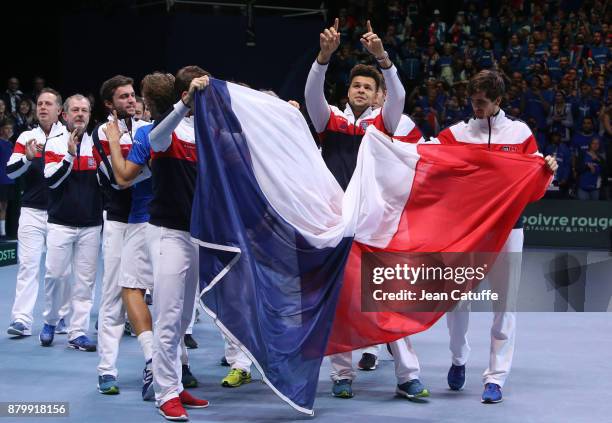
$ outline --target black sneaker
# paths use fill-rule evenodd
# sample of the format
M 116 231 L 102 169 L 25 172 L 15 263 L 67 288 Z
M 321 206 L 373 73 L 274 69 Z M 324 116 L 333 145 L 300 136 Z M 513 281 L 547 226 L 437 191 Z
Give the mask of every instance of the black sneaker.
M 124 323 L 124 336 L 129 336 L 136 337 L 136 335 L 130 322 L 129 321 L 126 321 L 125 325 Z
M 194 388 L 198 386 L 198 382 L 191 372 L 189 366 L 183 364 L 182 367 L 182 379 L 181 381 L 184 388 Z
M 192 336 L 191 334 L 185 334 L 184 336 L 184 340 L 185 346 L 189 349 L 196 349 L 198 348 L 198 344 Z
M 358 368 L 361 370 L 366 371 L 371 371 L 376 369 L 378 363 L 378 359 L 376 355 L 369 353 L 364 353 L 361 359 L 358 364 Z

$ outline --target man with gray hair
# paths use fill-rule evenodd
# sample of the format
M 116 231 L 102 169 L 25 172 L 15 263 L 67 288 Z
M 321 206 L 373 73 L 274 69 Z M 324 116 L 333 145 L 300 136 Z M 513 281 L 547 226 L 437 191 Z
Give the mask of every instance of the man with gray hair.
M 93 139 L 86 131 L 91 112 L 90 101 L 79 93 L 68 98 L 64 104 L 63 117 L 68 128 L 63 136 L 51 139 L 47 143 L 45 151 L 44 177 L 49 189 L 48 228 L 45 284 L 48 294 L 48 312 L 45 316 L 45 325 L 53 327 L 59 320 L 59 311 L 62 290 L 69 281 L 69 274 L 64 270 L 71 266 L 74 282 L 71 299 L 73 312 L 68 329 L 69 338 L 68 347 L 83 351 L 96 351 L 96 344 L 87 337 L 90 311 L 93 304 L 93 296 L 102 224 L 102 198 L 97 177 L 99 162 L 94 156 Z M 46 346 L 52 345 L 53 337 L 50 331 L 51 336 Z

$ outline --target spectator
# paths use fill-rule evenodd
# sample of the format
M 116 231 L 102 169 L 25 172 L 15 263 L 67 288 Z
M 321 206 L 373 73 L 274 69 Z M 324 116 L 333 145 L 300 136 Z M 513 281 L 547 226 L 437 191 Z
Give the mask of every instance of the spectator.
M 439 77 L 449 85 L 453 84 L 453 73 L 452 66 L 453 60 L 452 53 L 452 46 L 450 43 L 446 43 L 443 48 L 443 55 L 438 59 L 437 66 L 439 70 Z
M 403 42 L 400 51 L 400 57 L 402 61 L 401 68 L 403 74 L 407 92 L 411 92 L 418 83 L 421 77 L 422 72 L 421 53 L 417 45 L 416 38 L 412 36 Z
M 550 76 L 555 82 L 559 82 L 563 75 L 561 67 L 561 61 L 560 50 L 558 45 L 554 45 L 551 47 L 551 51 L 546 61 L 546 67 L 548 72 Z
M 450 41 L 452 45 L 456 48 L 461 46 L 465 43 L 467 38 L 470 34 L 470 26 L 465 23 L 465 17 L 464 12 L 461 11 L 457 13 L 455 21 L 449 30 L 450 36 Z
M 520 70 L 519 66 L 520 64 L 521 58 L 523 55 L 523 49 L 520 43 L 519 38 L 517 34 L 513 34 L 510 40 L 510 44 L 506 51 L 506 55 L 509 60 L 512 72 Z
M 542 131 L 546 131 L 546 120 L 550 109 L 550 105 L 553 99 L 550 92 L 543 92 L 541 89 L 542 83 L 542 79 L 536 75 L 531 80 L 531 84 L 530 89 L 527 90 L 523 96 L 521 109 L 525 118 L 534 118 L 536 122 L 538 130 Z
M 478 69 L 488 69 L 493 68 L 496 64 L 497 59 L 494 51 L 492 42 L 490 38 L 487 37 L 482 40 L 482 46 L 476 56 L 475 61 L 477 65 Z
M 9 113 L 13 113 L 17 112 L 19 106 L 19 102 L 24 96 L 23 92 L 19 90 L 19 81 L 16 77 L 12 77 L 8 79 L 7 85 L 7 89 L 3 95 L 3 99 L 8 109 Z
M 428 32 L 428 45 L 434 45 L 438 47 L 444 44 L 446 40 L 447 27 L 445 22 L 440 20 L 440 11 L 436 8 L 433 13 L 434 21 L 429 25 Z
M 602 172 L 605 167 L 605 162 L 603 158 L 599 153 L 600 144 L 598 138 L 593 138 L 590 142 L 586 151 L 580 156 L 577 168 L 578 180 L 578 186 L 577 195 L 579 200 L 599 200 L 600 196 L 599 190 L 602 184 Z
M 546 56 L 548 55 L 548 51 L 549 47 L 546 41 L 546 33 L 536 29 L 533 33 L 533 40 L 535 47 L 534 55 L 538 62 L 544 61 Z
M 574 119 L 575 129 L 580 128 L 584 119 L 588 117 L 593 120 L 598 116 L 600 105 L 592 96 L 592 87 L 586 82 L 582 82 L 580 85 L 580 93 L 578 98 L 574 100 L 572 107 L 572 111 Z
M 144 100 L 141 96 L 136 96 L 136 101 L 134 118 L 136 121 L 141 120 L 144 118 L 145 110 L 145 105 Z
M 549 139 L 550 143 L 544 149 L 544 156 L 553 155 L 555 156 L 559 167 L 555 173 L 552 190 L 558 189 L 558 198 L 569 198 L 569 194 L 571 171 L 571 164 L 572 158 L 570 150 L 566 144 L 562 142 L 562 133 L 553 130 L 549 135 Z
M 421 131 L 424 138 L 434 137 L 436 134 L 433 128 L 426 118 L 423 108 L 419 106 L 415 106 L 413 110 L 412 116 L 411 116 L 416 125 Z
M 35 115 L 32 102 L 28 98 L 23 98 L 18 105 L 18 111 L 13 114 L 14 126 L 14 140 L 23 132 L 29 130 L 33 128 L 35 123 Z
M 580 156 L 581 153 L 586 152 L 590 145 L 592 141 L 596 136 L 594 129 L 593 119 L 589 115 L 582 120 L 581 131 L 576 132 L 572 138 L 570 146 L 575 156 Z
M 6 173 L 7 164 L 13 149 L 13 144 L 9 141 L 13 134 L 13 126 L 10 120 L 0 121 L 0 240 L 4 240 L 6 237 L 6 213 L 9 199 L 13 197 L 14 180 L 8 177 Z
M 593 59 L 594 63 L 597 67 L 605 66 L 609 62 L 611 58 L 610 50 L 603 42 L 601 30 L 597 32 L 595 32 L 592 45 L 590 46 L 589 57 Z
M 43 88 L 45 88 L 46 84 L 45 80 L 41 77 L 40 76 L 36 76 L 33 80 L 33 88 L 31 93 L 29 94 L 29 98 L 32 102 L 36 103 L 37 99 Z
M 570 139 L 570 132 L 573 127 L 573 119 L 571 109 L 571 105 L 566 103 L 563 93 L 559 91 L 557 91 L 554 98 L 554 102 L 550 110 L 547 120 L 547 125 L 550 127 L 551 131 L 560 134 L 562 142 L 569 143 Z
M 7 111 L 6 104 L 4 100 L 0 99 L 0 122 L 2 122 L 8 119 L 11 119 L 11 113 Z

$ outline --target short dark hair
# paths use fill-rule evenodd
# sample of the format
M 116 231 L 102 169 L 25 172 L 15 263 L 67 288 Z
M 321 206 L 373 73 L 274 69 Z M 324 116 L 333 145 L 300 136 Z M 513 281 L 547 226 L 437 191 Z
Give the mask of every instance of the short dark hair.
M 156 120 L 167 110 L 172 107 L 175 99 L 174 94 L 174 89 L 175 77 L 171 74 L 159 72 L 155 72 L 146 75 L 141 82 L 141 92 L 152 106 L 151 113 L 151 117 Z
M 471 96 L 479 91 L 484 92 L 486 96 L 489 100 L 493 101 L 502 96 L 505 91 L 505 84 L 503 79 L 498 72 L 489 70 L 482 70 L 471 78 L 468 84 L 468 95 Z
M 356 64 L 351 70 L 349 80 L 349 85 L 352 84 L 353 79 L 358 76 L 368 77 L 374 79 L 376 85 L 375 90 L 376 92 L 381 85 L 382 77 L 380 73 L 374 66 L 361 64 Z
M 199 67 L 194 65 L 182 67 L 176 74 L 174 84 L 174 89 L 176 98 L 180 98 L 182 93 L 189 90 L 190 85 L 192 80 L 196 78 L 208 75 L 208 76 L 212 75 L 209 72 Z
M 136 102 L 144 105 L 144 99 L 140 96 L 136 96 Z
M 60 107 L 61 109 L 62 105 L 62 97 L 60 93 L 56 90 L 52 88 L 46 87 L 42 89 L 38 95 L 36 100 L 38 101 L 38 99 L 42 94 L 47 93 L 53 94 L 56 98 L 56 102 Z
M 106 101 L 112 102 L 113 96 L 117 88 L 122 86 L 131 85 L 133 86 L 133 79 L 122 75 L 117 75 L 105 81 L 102 85 L 100 89 L 100 96 L 103 102 Z

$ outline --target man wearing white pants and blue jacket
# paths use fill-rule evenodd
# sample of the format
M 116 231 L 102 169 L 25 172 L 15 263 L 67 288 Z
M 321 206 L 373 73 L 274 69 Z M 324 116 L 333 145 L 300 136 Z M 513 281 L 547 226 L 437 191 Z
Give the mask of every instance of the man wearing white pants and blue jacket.
M 67 124 L 67 130 L 63 136 L 48 140 L 45 152 L 45 164 L 44 175 L 49 188 L 48 229 L 45 283 L 48 293 L 44 327 L 40 337 L 42 346 L 50 346 L 53 341 L 55 327 L 60 318 L 61 294 L 65 286 L 70 283 L 65 270 L 71 266 L 74 282 L 71 292 L 71 300 L 73 312 L 68 330 L 69 338 L 69 347 L 83 351 L 96 351 L 96 345 L 86 335 L 89 328 L 90 312 L 92 307 L 102 223 L 102 199 L 97 176 L 98 163 L 94 157 L 92 137 L 85 132 L 90 118 L 91 108 L 89 99 L 79 94 L 70 97 L 65 101 L 63 117 Z
M 67 131 L 63 124 L 58 121 L 62 106 L 60 93 L 50 88 L 44 88 L 38 96 L 36 112 L 39 126 L 20 135 L 15 144 L 14 150 L 7 164 L 7 174 L 12 179 L 24 177 L 24 188 L 18 234 L 18 256 L 19 266 L 17 275 L 16 290 L 11 316 L 11 323 L 7 331 L 9 335 L 19 337 L 30 336 L 33 319 L 33 312 L 38 293 L 41 258 L 44 252 L 47 234 L 47 219 L 48 189 L 43 175 L 44 161 L 43 152 L 47 141 L 64 136 Z M 55 329 L 56 333 L 65 333 L 64 317 L 70 312 L 70 287 L 66 285 L 62 295 L 62 306 L 59 312 L 60 319 Z

